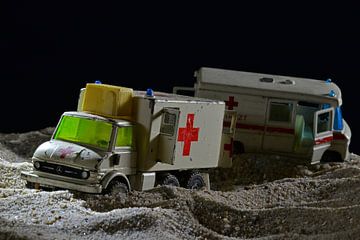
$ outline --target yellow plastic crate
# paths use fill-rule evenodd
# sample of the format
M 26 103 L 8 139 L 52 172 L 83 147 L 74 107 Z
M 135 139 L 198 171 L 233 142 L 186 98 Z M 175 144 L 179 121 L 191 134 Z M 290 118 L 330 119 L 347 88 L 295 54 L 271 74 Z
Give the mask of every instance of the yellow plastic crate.
M 131 118 L 132 108 L 133 89 L 129 88 L 122 87 L 104 84 L 94 84 L 91 83 L 87 84 L 84 92 L 80 94 L 79 105 L 79 110 L 111 118 L 119 118 L 124 117 Z

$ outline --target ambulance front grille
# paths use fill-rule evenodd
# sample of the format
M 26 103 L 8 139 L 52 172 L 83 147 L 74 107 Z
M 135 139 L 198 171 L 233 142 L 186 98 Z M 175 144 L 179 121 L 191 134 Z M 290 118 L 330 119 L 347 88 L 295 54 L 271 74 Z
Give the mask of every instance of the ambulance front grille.
M 37 170 L 45 172 L 59 175 L 63 176 L 76 178 L 83 179 L 82 174 L 84 171 L 82 170 L 66 166 L 55 164 L 45 162 L 41 162 L 40 164 L 40 168 L 37 169 Z

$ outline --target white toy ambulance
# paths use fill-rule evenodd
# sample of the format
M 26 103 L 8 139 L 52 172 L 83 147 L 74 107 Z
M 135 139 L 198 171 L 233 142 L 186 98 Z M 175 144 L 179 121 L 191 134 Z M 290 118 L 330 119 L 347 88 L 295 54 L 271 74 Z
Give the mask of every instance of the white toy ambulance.
M 222 129 L 225 106 L 223 101 L 204 99 L 150 91 L 143 92 L 121 87 L 102 84 L 87 84 L 86 89 L 82 89 L 79 100 L 78 111 L 74 112 L 64 112 L 55 130 L 51 140 L 40 145 L 33 155 L 34 170 L 30 172 L 22 172 L 22 178 L 26 180 L 29 187 L 43 187 L 71 189 L 91 193 L 114 192 L 126 192 L 132 189 L 139 190 L 145 190 L 153 188 L 156 184 L 180 186 L 192 189 L 197 189 L 205 186 L 209 188 L 209 177 L 205 170 L 220 166 L 231 166 L 231 159 L 228 152 L 224 152 L 222 145 L 229 144 L 222 140 Z M 231 131 L 227 132 L 228 138 L 223 139 L 232 139 Z
M 346 121 L 342 118 L 341 107 L 342 103 L 341 92 L 338 86 L 329 80 L 325 81 L 274 75 L 227 70 L 211 68 L 202 68 L 196 72 L 197 81 L 193 88 L 175 87 L 174 92 L 182 90 L 195 90 L 195 96 L 225 101 L 227 110 L 237 112 L 236 130 L 234 141 L 234 153 L 251 152 L 256 153 L 261 152 L 308 159 L 312 163 L 334 161 L 342 161 L 349 158 L 349 147 L 351 136 L 351 131 Z M 228 119 L 224 119 L 224 128 L 230 124 Z

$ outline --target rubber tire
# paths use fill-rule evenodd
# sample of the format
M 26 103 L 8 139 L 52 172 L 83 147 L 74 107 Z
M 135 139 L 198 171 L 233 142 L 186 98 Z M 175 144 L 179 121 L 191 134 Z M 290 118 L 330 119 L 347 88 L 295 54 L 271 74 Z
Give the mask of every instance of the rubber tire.
M 321 163 L 339 162 L 343 162 L 344 161 L 341 157 L 340 153 L 336 152 L 337 151 L 333 151 L 327 150 L 329 151 L 326 151 L 323 155 L 321 159 Z
M 242 142 L 238 141 L 233 141 L 233 155 L 239 155 L 245 153 L 244 146 L 244 144 Z
M 35 189 L 35 184 L 31 182 L 28 182 L 27 180 L 25 187 L 29 189 Z
M 129 191 L 128 185 L 118 180 L 112 180 L 109 184 L 106 190 L 106 194 L 107 193 L 112 195 L 125 194 L 127 195 Z
M 186 188 L 194 190 L 197 190 L 202 188 L 206 186 L 203 178 L 200 173 L 196 172 L 191 174 L 187 182 Z
M 171 186 L 180 187 L 180 185 L 179 181 L 175 175 L 171 174 L 166 174 L 163 178 L 160 184 L 163 185 Z

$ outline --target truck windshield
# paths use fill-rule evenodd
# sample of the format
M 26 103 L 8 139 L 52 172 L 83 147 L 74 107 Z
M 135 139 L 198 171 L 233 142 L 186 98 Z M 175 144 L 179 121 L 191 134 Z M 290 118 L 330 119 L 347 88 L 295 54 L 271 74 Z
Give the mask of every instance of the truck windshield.
M 104 121 L 73 116 L 68 116 L 64 115 L 61 119 L 58 127 L 54 135 L 54 139 L 62 140 L 85 144 L 89 145 L 106 150 L 108 149 L 112 130 L 112 125 Z

